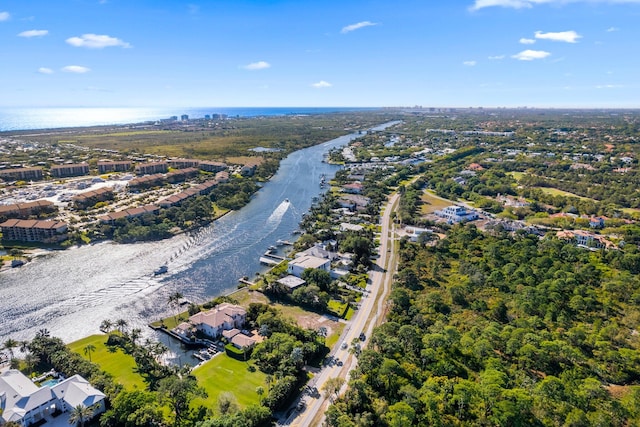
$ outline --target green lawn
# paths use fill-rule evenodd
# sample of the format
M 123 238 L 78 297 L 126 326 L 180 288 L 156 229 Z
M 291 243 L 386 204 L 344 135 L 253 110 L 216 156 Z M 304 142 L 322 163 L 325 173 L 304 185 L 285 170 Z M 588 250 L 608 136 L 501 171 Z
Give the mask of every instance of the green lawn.
M 511 175 L 516 181 L 520 181 L 525 174 L 524 172 L 508 172 L 507 175 Z
M 440 210 L 455 203 L 454 202 L 446 199 L 441 198 L 426 190 L 422 195 L 421 199 L 424 203 L 421 207 L 422 214 L 428 214 L 432 213 L 437 210 Z
M 336 344 L 344 329 L 346 325 L 342 323 L 338 323 L 333 329 L 332 334 L 327 337 L 325 343 L 326 346 L 331 349 Z
M 593 199 L 577 195 L 576 194 L 561 190 L 556 188 L 542 187 L 533 187 L 541 190 L 545 193 L 555 196 L 575 197 L 584 200 L 595 200 Z
M 67 345 L 70 350 L 79 354 L 86 359 L 90 358 L 84 354 L 84 348 L 89 345 L 94 345 L 96 349 L 91 355 L 91 361 L 99 365 L 101 369 L 114 376 L 115 381 L 121 384 L 128 390 L 132 390 L 137 389 L 142 390 L 146 389 L 146 385 L 141 375 L 133 371 L 136 365 L 132 356 L 125 354 L 119 347 L 115 352 L 105 345 L 107 339 L 107 335 L 93 335 Z
M 248 369 L 249 363 L 233 359 L 224 354 L 220 354 L 194 369 L 192 373 L 198 379 L 198 385 L 204 388 L 208 394 L 208 398 L 204 399 L 195 399 L 192 406 L 203 405 L 209 408 L 215 408 L 220 394 L 224 392 L 230 392 L 234 394 L 240 406 L 245 407 L 251 404 L 258 404 L 260 400 L 260 396 L 256 393 L 257 386 L 262 386 L 265 392 L 264 397 L 267 393 L 267 386 L 265 380 L 266 375 L 258 370 L 250 373 Z
M 328 310 L 338 317 L 343 318 L 346 320 L 350 320 L 351 317 L 354 313 L 354 311 L 350 306 L 347 310 L 347 304 L 343 302 L 333 299 L 328 302 Z

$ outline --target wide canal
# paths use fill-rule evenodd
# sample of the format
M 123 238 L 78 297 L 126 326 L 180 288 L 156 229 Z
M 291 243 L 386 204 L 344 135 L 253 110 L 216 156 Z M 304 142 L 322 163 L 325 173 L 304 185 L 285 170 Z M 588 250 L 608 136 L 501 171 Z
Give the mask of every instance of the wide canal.
M 331 178 L 339 167 L 322 161 L 330 149 L 343 146 L 360 135 L 353 133 L 291 154 L 282 161 L 277 174 L 256 193 L 249 204 L 240 210 L 231 213 L 194 233 L 180 235 L 164 241 L 123 245 L 107 242 L 48 253 L 20 268 L 3 272 L 0 276 L 0 343 L 10 337 L 16 339 L 31 339 L 42 327 L 68 342 L 99 332 L 99 325 L 105 319 L 114 320 L 125 319 L 130 327 L 139 327 L 146 331 L 146 323 L 169 314 L 168 295 L 178 291 L 191 301 L 200 302 L 236 289 L 239 278 L 245 276 L 252 278 L 265 268 L 259 264 L 259 257 L 278 240 L 292 240 L 302 216 L 310 207 L 314 198 L 324 190 L 319 186 L 322 174 Z M 169 272 L 160 276 L 153 276 L 154 269 L 166 264 Z M 373 129 L 380 130 L 397 122 L 392 122 Z

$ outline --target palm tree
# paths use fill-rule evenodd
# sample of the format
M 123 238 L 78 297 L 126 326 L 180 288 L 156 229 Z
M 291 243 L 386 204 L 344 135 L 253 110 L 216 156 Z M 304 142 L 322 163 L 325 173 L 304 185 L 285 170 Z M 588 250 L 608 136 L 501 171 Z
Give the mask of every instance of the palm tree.
M 183 298 L 183 294 L 179 293 L 181 292 L 176 291 L 176 292 L 170 295 L 168 299 L 168 303 L 171 308 L 178 309 L 180 304 L 180 300 Z M 174 320 L 177 326 L 177 313 L 175 313 L 174 316 Z
M 28 347 L 29 347 L 30 342 L 26 340 L 24 341 L 19 341 L 19 347 L 21 352 L 25 354 L 28 353 L 29 349 Z
M 91 358 L 91 353 L 96 351 L 96 349 L 95 345 L 91 344 L 89 344 L 84 347 L 84 352 L 85 356 L 88 356 L 90 362 L 92 361 Z
M 299 347 L 295 347 L 292 351 L 290 357 L 291 359 L 297 367 L 300 367 L 304 362 L 304 354 L 303 349 Z
M 270 387 L 274 379 L 272 375 L 268 374 L 265 378 L 265 382 L 267 386 L 268 390 L 270 390 Z
M 107 319 L 106 319 L 102 321 L 100 326 L 99 329 L 105 333 L 109 333 L 113 327 L 113 322 Z
M 92 409 L 81 404 L 73 408 L 70 414 L 69 421 L 70 424 L 82 427 L 84 426 L 85 422 L 89 420 L 93 415 L 93 411 Z
M 44 328 L 41 329 L 37 331 L 39 332 L 36 333 L 36 337 L 41 338 L 46 338 L 50 337 L 50 332 L 48 329 Z
M 15 340 L 10 338 L 5 341 L 4 346 L 3 348 L 10 352 L 10 359 L 14 359 L 14 353 L 13 349 L 19 346 L 19 342 Z
M 30 353 L 26 355 L 24 360 L 26 364 L 29 371 L 33 371 L 36 365 L 40 362 L 40 358 L 36 355 Z
M 129 336 L 130 336 L 131 343 L 135 346 L 136 345 L 136 341 L 140 338 L 142 331 L 140 328 L 133 328 L 131 331 Z
M 122 333 L 124 333 L 124 330 L 128 324 L 126 320 L 122 319 L 118 319 L 115 323 L 116 326 L 118 330 Z

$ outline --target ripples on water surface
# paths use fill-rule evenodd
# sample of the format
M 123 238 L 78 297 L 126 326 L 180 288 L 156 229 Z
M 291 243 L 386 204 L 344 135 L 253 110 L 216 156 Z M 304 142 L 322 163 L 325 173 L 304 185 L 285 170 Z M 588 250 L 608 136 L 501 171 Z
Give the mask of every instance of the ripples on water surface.
M 202 302 L 236 288 L 239 277 L 246 276 L 253 278 L 256 272 L 266 270 L 259 263 L 259 257 L 279 239 L 291 240 L 304 212 L 308 211 L 314 197 L 321 192 L 319 185 L 321 175 L 333 176 L 338 167 L 321 162 L 322 157 L 330 148 L 346 144 L 358 135 L 347 135 L 317 146 L 295 152 L 282 161 L 278 173 L 255 194 L 249 204 L 237 212 L 232 212 L 198 231 L 158 242 L 121 245 L 107 242 L 49 253 L 18 269 L 11 269 L 0 274 L 0 343 L 10 336 L 16 339 L 30 339 L 38 329 L 45 328 L 66 341 L 72 341 L 97 332 L 102 319 L 125 319 L 131 327 L 139 327 L 148 332 L 146 324 L 170 313 L 167 301 L 170 294 L 179 290 L 189 301 Z M 165 263 L 169 270 L 166 275 L 154 276 L 153 271 Z
M 310 206 L 312 197 L 320 193 L 318 182 L 321 174 L 333 175 L 337 167 L 322 163 L 322 155 L 331 146 L 346 144 L 352 137 L 341 137 L 327 145 L 314 147 L 294 153 L 282 162 L 280 170 L 253 198 L 250 204 L 239 211 L 231 213 L 197 232 L 178 236 L 164 241 L 129 245 L 103 243 L 50 253 L 18 269 L 9 270 L 0 275 L 0 340 L 10 336 L 20 339 L 32 337 L 38 329 L 45 327 L 68 342 L 96 332 L 102 320 L 124 318 L 132 326 L 143 328 L 149 320 L 155 320 L 168 312 L 167 299 L 170 292 L 181 291 L 188 299 L 199 302 L 234 289 L 239 278 L 245 275 L 251 277 L 263 269 L 258 260 L 261 254 L 278 239 L 291 240 L 291 231 L 296 229 L 302 215 Z M 166 263 L 169 269 L 167 275 L 153 276 L 153 270 Z

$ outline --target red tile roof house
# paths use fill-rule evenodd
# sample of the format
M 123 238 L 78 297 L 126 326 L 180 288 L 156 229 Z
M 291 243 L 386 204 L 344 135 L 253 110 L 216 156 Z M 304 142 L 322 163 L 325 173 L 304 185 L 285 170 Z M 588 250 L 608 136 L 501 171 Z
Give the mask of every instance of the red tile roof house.
M 185 337 L 189 337 L 192 327 L 210 337 L 216 339 L 221 337 L 224 331 L 235 329 L 241 329 L 246 320 L 246 310 L 240 306 L 227 303 L 223 303 L 208 311 L 200 312 L 190 317 L 189 322 L 185 322 L 177 326 L 173 331 L 179 335 Z

